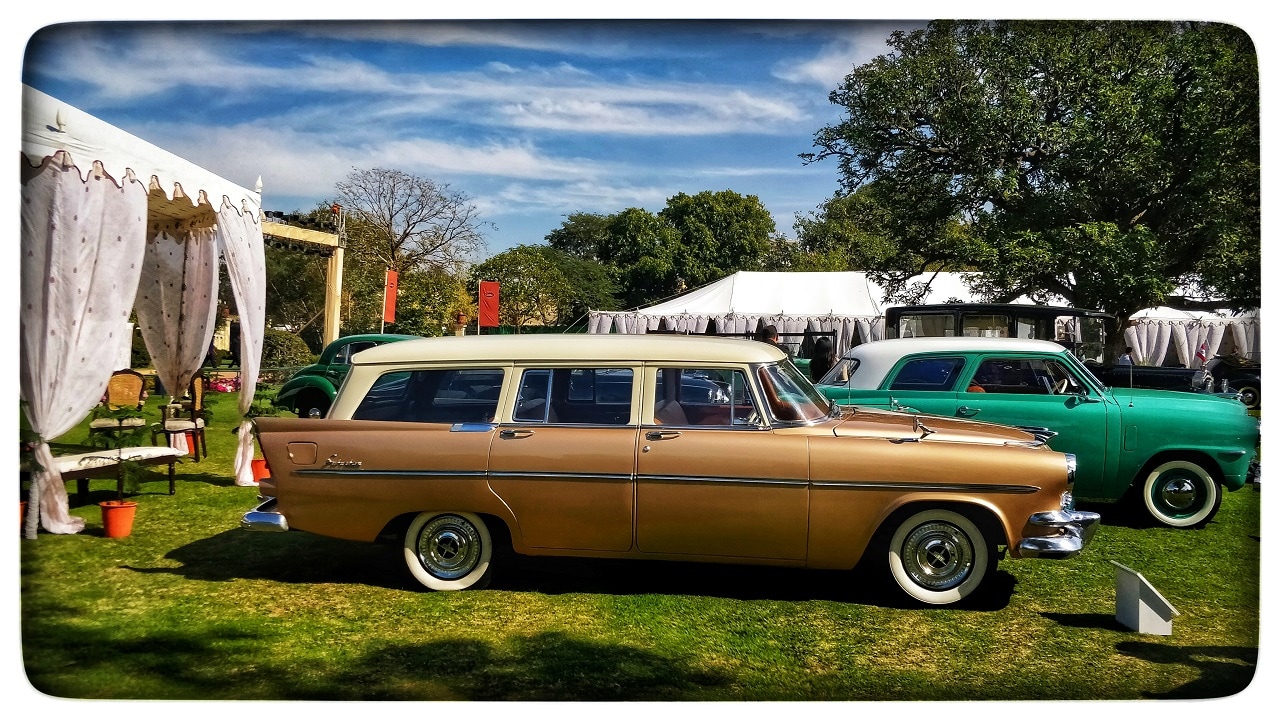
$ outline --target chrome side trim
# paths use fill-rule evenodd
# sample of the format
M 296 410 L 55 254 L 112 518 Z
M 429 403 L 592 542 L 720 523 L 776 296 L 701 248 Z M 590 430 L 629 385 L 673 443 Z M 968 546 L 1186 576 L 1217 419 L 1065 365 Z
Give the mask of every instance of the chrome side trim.
M 497 427 L 497 423 L 463 422 L 453 424 L 450 428 L 450 432 L 487 432 L 491 431 Z
M 373 470 L 365 469 L 345 470 L 317 468 L 315 469 L 304 469 L 295 471 L 294 475 L 317 476 L 401 476 L 424 477 L 485 477 L 489 474 L 485 471 L 443 471 L 421 470 Z
M 249 531 L 272 532 L 285 532 L 289 530 L 288 523 L 284 516 L 275 510 L 277 500 L 273 497 L 261 503 L 256 507 L 242 516 L 241 523 L 241 528 Z
M 862 490 L 892 490 L 952 492 L 966 492 L 1020 494 L 1033 494 L 1040 490 L 1038 486 L 1018 485 L 948 483 L 910 483 L 871 481 L 815 481 L 810 483 L 816 487 Z
M 614 481 L 631 481 L 634 477 L 630 474 L 588 473 L 556 472 L 493 472 L 486 474 L 492 479 L 546 479 L 561 480 L 568 479 Z
M 809 481 L 801 480 L 788 480 L 764 478 L 745 478 L 690 476 L 666 475 L 638 475 L 635 480 L 640 481 L 666 483 L 706 483 L 756 485 L 769 485 L 799 487 L 805 487 L 809 485 Z

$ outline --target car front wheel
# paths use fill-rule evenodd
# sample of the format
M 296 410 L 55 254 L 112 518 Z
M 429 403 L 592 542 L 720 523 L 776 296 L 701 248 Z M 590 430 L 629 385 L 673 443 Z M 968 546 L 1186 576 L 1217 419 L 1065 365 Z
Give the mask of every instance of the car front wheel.
M 420 513 L 409 526 L 403 544 L 404 557 L 409 570 L 416 580 L 429 589 L 443 591 L 480 589 L 488 585 L 491 569 L 492 543 L 491 536 L 483 520 L 471 513 Z
M 1246 385 L 1241 387 L 1235 391 L 1239 393 L 1242 403 L 1249 409 L 1257 409 L 1260 405 L 1260 391 L 1255 387 Z
M 931 509 L 915 513 L 898 525 L 890 541 L 888 559 L 890 573 L 901 589 L 912 598 L 926 604 L 941 605 L 955 603 L 973 594 L 981 584 L 988 571 L 992 554 L 987 540 L 975 524 L 963 515 L 949 510 Z
M 1195 462 L 1187 460 L 1171 460 L 1163 463 L 1151 470 L 1143 484 L 1143 498 L 1147 511 L 1158 522 L 1164 525 L 1177 528 L 1192 528 L 1201 526 L 1210 521 L 1220 507 L 1222 496 L 1220 486 L 1207 470 Z

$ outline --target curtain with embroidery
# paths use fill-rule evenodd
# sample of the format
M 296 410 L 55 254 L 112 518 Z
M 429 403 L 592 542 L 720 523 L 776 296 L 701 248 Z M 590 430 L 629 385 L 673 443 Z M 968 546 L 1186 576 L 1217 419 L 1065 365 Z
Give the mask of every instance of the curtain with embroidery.
M 229 281 L 236 302 L 240 323 L 240 353 L 241 383 L 238 408 L 242 415 L 248 411 L 254 397 L 260 366 L 265 323 L 265 273 L 264 242 L 260 223 L 256 213 L 224 203 L 218 214 L 217 238 L 227 269 Z M 235 466 L 235 484 L 245 486 L 255 485 L 252 472 L 253 446 L 250 422 L 242 422 L 238 432 L 238 442 Z
M 213 335 L 217 301 L 218 278 L 217 243 L 212 212 L 189 220 L 173 220 L 154 218 L 149 222 L 142 274 L 134 304 L 140 329 L 157 374 L 168 393 L 176 400 L 181 398 L 204 362 Z
M 119 184 L 97 164 L 86 179 L 61 151 L 43 162 L 35 172 L 26 166 L 21 191 L 20 332 L 20 397 L 22 410 L 32 430 L 40 437 L 36 445 L 24 538 L 35 539 L 38 521 L 49 532 L 67 534 L 81 531 L 85 520 L 70 515 L 65 487 L 47 442 L 71 430 L 98 402 L 114 369 L 101 356 L 103 349 L 118 347 L 140 276 L 147 215 L 147 188 L 129 175 Z

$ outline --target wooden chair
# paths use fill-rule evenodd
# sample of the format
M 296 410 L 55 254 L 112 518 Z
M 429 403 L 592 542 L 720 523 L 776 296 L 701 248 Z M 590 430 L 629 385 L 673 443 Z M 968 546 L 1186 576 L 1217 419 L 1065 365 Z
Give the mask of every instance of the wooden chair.
M 178 403 L 161 406 L 162 419 L 160 423 L 152 424 L 152 444 L 155 445 L 160 435 L 164 435 L 166 445 L 171 445 L 171 439 L 175 434 L 190 433 L 193 441 L 192 455 L 195 462 L 199 462 L 202 457 L 207 457 L 207 446 L 205 436 L 205 421 L 203 417 L 205 384 L 204 378 L 198 374 L 191 381 L 186 399 Z
M 109 381 L 102 401 L 95 412 L 117 413 L 122 410 L 141 411 L 146 397 L 146 382 L 144 377 L 136 371 L 125 369 L 114 372 Z M 134 417 L 97 417 L 90 422 L 89 433 L 91 437 L 96 434 L 109 434 L 113 435 L 122 430 L 135 430 L 145 427 L 146 421 L 142 416 Z

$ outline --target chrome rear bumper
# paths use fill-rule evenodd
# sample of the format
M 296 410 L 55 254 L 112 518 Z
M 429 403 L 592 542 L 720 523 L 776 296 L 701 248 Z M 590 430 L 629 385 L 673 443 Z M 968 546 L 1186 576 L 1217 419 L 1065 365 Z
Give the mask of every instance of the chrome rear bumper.
M 250 511 L 243 515 L 241 521 L 241 528 L 245 530 L 267 532 L 284 532 L 290 530 L 287 521 L 283 515 L 275 510 L 277 502 L 275 498 L 269 498 Z
M 1028 523 L 1034 526 L 1056 528 L 1059 534 L 1024 538 L 1018 545 L 1019 555 L 1024 558 L 1065 559 L 1078 554 L 1090 541 L 1100 521 L 1100 515 L 1096 512 L 1059 510 L 1037 513 L 1029 518 Z

